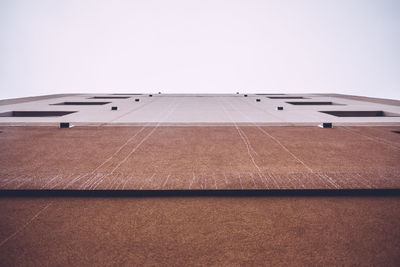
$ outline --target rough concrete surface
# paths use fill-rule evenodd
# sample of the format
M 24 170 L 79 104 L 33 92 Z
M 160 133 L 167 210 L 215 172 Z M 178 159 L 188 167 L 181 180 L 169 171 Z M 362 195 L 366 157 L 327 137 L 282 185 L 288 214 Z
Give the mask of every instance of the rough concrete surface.
M 55 127 L 0 127 L 0 189 L 80 189 L 84 190 L 105 189 L 249 189 L 305 189 L 400 188 L 400 134 L 394 132 L 399 127 L 335 127 L 331 129 L 323 129 L 316 127 L 250 127 L 233 125 L 229 126 L 199 127 L 77 127 L 69 129 L 59 129 Z

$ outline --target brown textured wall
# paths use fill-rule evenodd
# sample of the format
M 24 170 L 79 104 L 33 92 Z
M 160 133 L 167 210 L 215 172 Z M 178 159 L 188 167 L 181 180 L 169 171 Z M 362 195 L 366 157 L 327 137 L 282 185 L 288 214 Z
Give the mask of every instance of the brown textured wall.
M 400 134 L 392 133 L 399 127 L 336 127 L 332 129 L 323 129 L 316 127 L 258 127 L 240 126 L 188 127 L 77 127 L 69 129 L 59 129 L 55 127 L 1 127 L 0 142 L 0 189 L 80 189 L 84 190 L 103 189 L 260 189 L 301 189 L 400 188 Z
M 0 198 L 0 262 L 2 266 L 144 266 L 188 266 L 199 265 L 230 266 L 235 265 L 302 266 L 317 265 L 398 266 L 400 259 L 400 197 L 195 197 L 171 198 Z

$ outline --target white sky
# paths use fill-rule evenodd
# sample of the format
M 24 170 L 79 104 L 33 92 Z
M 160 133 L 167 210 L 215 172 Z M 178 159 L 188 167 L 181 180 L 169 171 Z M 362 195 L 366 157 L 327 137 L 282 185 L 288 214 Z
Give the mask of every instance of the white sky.
M 125 0 L 34 0 L 0 0 L 0 98 L 6 98 L 56 93 L 123 92 L 205 93 L 266 92 L 323 92 L 342 93 L 400 99 L 400 0 L 301 0 L 296 1 L 220 0 L 147 0 L 143 1 Z

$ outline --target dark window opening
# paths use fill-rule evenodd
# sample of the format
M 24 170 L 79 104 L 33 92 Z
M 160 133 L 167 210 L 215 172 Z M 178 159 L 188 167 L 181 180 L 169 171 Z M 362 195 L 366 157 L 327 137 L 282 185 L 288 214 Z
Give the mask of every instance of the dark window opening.
M 78 112 L 76 111 L 10 111 L 8 112 L 0 113 L 0 117 L 58 117 L 67 115 L 73 113 Z
M 103 105 L 111 103 L 112 102 L 60 102 L 62 103 L 50 104 L 53 105 Z
M 382 111 L 321 111 L 319 112 L 324 113 L 338 117 L 399 117 L 400 115 L 400 114 L 393 113 Z
M 255 94 L 258 95 L 287 95 L 285 94 L 271 93 L 263 93 L 259 94 Z
M 400 131 L 391 131 L 394 133 L 400 134 Z
M 59 128 L 72 128 L 73 126 L 71 123 L 67 122 L 61 122 L 59 126 Z
M 309 99 L 307 98 L 296 96 L 283 96 L 281 97 L 278 96 L 274 97 L 269 97 L 267 98 L 274 99 Z
M 327 102 L 321 101 L 323 102 L 312 101 L 314 102 L 285 102 L 292 105 L 338 105 L 332 102 Z
M 127 99 L 132 97 L 126 96 L 97 96 L 89 98 L 90 99 Z
M 328 123 L 327 122 L 323 123 L 319 125 L 318 126 L 322 128 L 332 128 L 332 123 Z

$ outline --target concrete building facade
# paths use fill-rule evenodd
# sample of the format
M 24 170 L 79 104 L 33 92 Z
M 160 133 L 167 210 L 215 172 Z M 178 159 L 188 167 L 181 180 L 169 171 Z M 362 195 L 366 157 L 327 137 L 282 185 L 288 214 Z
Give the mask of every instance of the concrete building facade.
M 85 94 L 42 96 L 0 101 L 0 266 L 86 266 L 97 265 L 156 266 L 215 265 L 219 266 L 250 265 L 290 266 L 297 265 L 362 265 L 397 266 L 400 259 L 400 101 L 331 94 L 284 94 L 178 95 L 158 94 Z M 316 127 L 322 123 L 332 123 L 332 128 Z M 60 123 L 69 123 L 66 128 L 60 128 Z
M 13 146 L 23 145 L 30 135 L 39 135 L 30 146 L 32 153 L 22 156 L 14 152 L 7 139 L 3 139 L 4 145 L 10 151 L 3 154 L 1 173 L 4 181 L 0 187 L 7 189 L 60 189 L 89 190 L 100 189 L 137 190 L 148 189 L 153 190 L 254 189 L 347 189 L 396 188 L 400 186 L 400 153 L 399 136 L 396 132 L 400 124 L 400 107 L 398 103 L 349 98 L 344 96 L 269 94 L 198 95 L 140 94 L 111 94 L 107 95 L 78 95 L 46 97 L 19 103 L 4 103 L 0 107 L 0 126 L 24 126 L 28 128 L 6 127 L 2 136 L 18 134 L 22 138 L 14 140 Z M 77 126 L 67 132 L 58 130 L 60 123 Z M 43 162 L 28 162 L 40 150 Z M 327 123 L 332 129 L 316 128 L 322 123 Z M 45 155 L 42 149 L 52 147 Z
M 241 123 L 247 124 L 256 123 L 262 125 L 298 125 L 309 126 L 328 121 L 340 125 L 395 125 L 400 123 L 400 106 L 399 101 L 383 101 L 379 102 L 360 97 L 356 98 L 343 95 L 304 94 L 236 94 L 228 95 L 150 94 L 100 94 L 86 95 L 80 95 L 46 96 L 24 102 L 16 103 L 12 101 L 4 101 L 0 106 L 0 125 L 14 125 L 23 124 L 52 125 L 61 121 L 68 121 L 78 125 L 127 125 L 159 123 L 167 125 L 188 124 L 207 125 Z M 41 114 L 28 113 L 33 111 L 49 112 Z M 18 114 L 18 111 L 29 111 L 25 114 Z M 112 110 L 113 105 L 118 110 Z M 277 110 L 279 106 L 283 110 Z

